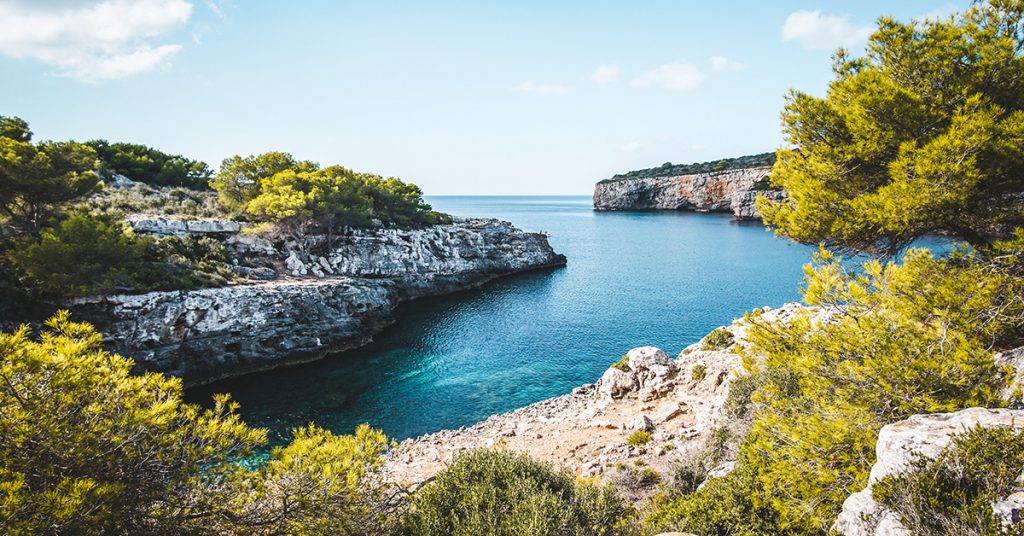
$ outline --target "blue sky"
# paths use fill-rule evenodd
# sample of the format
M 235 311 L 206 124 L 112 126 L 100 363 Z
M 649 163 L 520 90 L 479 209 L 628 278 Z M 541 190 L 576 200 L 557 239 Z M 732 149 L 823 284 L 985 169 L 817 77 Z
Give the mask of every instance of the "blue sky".
M 38 139 L 103 139 L 140 142 L 217 165 L 226 156 L 284 149 L 299 157 L 405 179 L 419 184 L 427 194 L 586 194 L 596 181 L 619 172 L 671 162 L 693 162 L 772 150 L 782 143 L 778 119 L 785 92 L 791 87 L 821 95 L 830 77 L 830 52 L 838 45 L 860 48 L 878 15 L 889 14 L 902 19 L 951 13 L 967 4 L 966 0 L 826 2 L 540 1 L 496 2 L 330 1 L 314 2 L 179 0 L 0 0 L 0 115 L 17 115 L 29 121 Z

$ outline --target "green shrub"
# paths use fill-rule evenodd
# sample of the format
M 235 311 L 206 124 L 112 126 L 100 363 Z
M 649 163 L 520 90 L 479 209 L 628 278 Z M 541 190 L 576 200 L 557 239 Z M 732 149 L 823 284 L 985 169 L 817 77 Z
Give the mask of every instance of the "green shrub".
M 702 381 L 707 375 L 707 367 L 703 364 L 695 364 L 691 370 L 691 376 L 694 381 Z
M 420 187 L 394 178 L 386 179 L 372 174 L 358 173 L 338 165 L 321 168 L 315 162 L 297 161 L 288 153 L 266 153 L 244 158 L 237 156 L 225 160 L 219 173 L 212 183 L 222 204 L 229 210 L 238 210 L 254 220 L 278 225 L 285 233 L 294 234 L 311 229 L 330 235 L 346 226 L 359 227 L 370 226 L 376 219 L 385 225 L 397 227 L 417 227 L 451 221 L 449 216 L 436 212 L 423 200 Z
M 214 240 L 172 237 L 163 239 L 137 236 L 121 222 L 112 216 L 91 216 L 74 214 L 52 228 L 42 230 L 39 240 L 25 239 L 7 252 L 7 257 L 13 266 L 21 272 L 29 283 L 46 295 L 59 299 L 109 293 L 126 293 L 159 290 L 177 290 L 224 285 L 231 276 L 221 244 Z
M 620 360 L 615 363 L 611 365 L 611 367 L 624 372 L 630 372 L 631 368 L 630 370 L 628 363 L 628 356 L 623 355 Z
M 645 445 L 650 442 L 653 438 L 652 434 L 645 430 L 637 430 L 630 435 L 627 439 L 628 444 L 635 446 L 641 446 Z
M 702 349 L 706 351 L 711 350 L 721 350 L 726 348 L 734 343 L 734 335 L 727 329 L 719 327 L 715 329 L 705 337 Z
M 199 190 L 209 188 L 208 183 L 212 176 L 212 171 L 205 163 L 188 159 L 180 155 L 172 155 L 144 145 L 128 143 L 110 143 L 105 140 L 94 140 L 85 143 L 94 149 L 101 162 L 100 174 L 106 181 L 117 175 L 123 175 L 131 180 L 157 186 L 176 186 Z
M 655 469 L 648 467 L 630 467 L 626 466 L 621 468 L 613 480 L 615 487 L 630 492 L 634 492 L 657 485 L 661 480 L 661 475 Z
M 994 535 L 1005 534 L 991 508 L 991 502 L 1004 498 L 1019 488 L 1018 479 L 1024 467 L 1024 432 L 1016 432 L 1008 427 L 983 428 L 979 427 L 960 434 L 934 459 L 920 457 L 915 460 L 908 471 L 883 478 L 873 485 L 873 498 L 896 513 L 902 523 L 913 535 L 938 536 L 950 534 L 963 534 Z
M 7 534 L 150 534 L 194 531 L 199 517 L 208 518 L 217 501 L 218 482 L 235 471 L 235 461 L 265 440 L 265 431 L 248 428 L 239 420 L 226 396 L 218 398 L 214 410 L 205 411 L 183 402 L 181 381 L 157 374 L 132 375 L 132 360 L 102 351 L 102 337 L 87 324 L 70 322 L 66 311 L 48 321 L 49 330 L 36 342 L 26 328 L 0 336 L 0 395 L 0 514 Z
M 74 297 L 134 288 L 132 273 L 147 257 L 148 248 L 153 244 L 152 239 L 135 237 L 121 222 L 108 218 L 73 215 L 54 227 L 42 230 L 38 241 L 25 239 L 7 253 L 9 260 L 37 287 L 60 297 Z
M 498 449 L 485 449 L 462 454 L 432 481 L 414 494 L 410 511 L 404 518 L 400 534 L 415 536 L 538 535 L 615 535 L 631 533 L 631 509 L 607 487 L 579 481 L 571 474 L 533 460 L 526 455 Z
M 352 436 L 337 436 L 313 426 L 297 429 L 291 444 L 273 450 L 266 462 L 253 468 L 254 451 L 264 445 L 267 431 L 246 426 L 235 413 L 237 406 L 224 395 L 218 395 L 209 410 L 184 402 L 181 380 L 157 374 L 132 374 L 133 360 L 102 351 L 102 336 L 88 324 L 71 322 L 66 311 L 47 321 L 48 330 L 36 339 L 25 326 L 12 333 L 0 333 L 0 425 L 0 514 L 4 534 L 15 536 L 45 534 L 124 535 L 147 534 L 362 535 L 386 533 L 395 515 L 392 487 L 381 478 L 382 455 L 388 444 L 382 433 L 360 426 Z M 610 503 L 593 494 L 579 493 L 578 504 L 589 506 L 594 513 Z

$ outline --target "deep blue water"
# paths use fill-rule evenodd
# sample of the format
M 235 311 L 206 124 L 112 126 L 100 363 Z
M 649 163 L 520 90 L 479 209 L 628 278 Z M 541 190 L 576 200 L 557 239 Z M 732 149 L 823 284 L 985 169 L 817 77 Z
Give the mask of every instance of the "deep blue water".
M 655 344 L 673 355 L 711 330 L 752 308 L 797 300 L 803 265 L 809 261 L 812 249 L 776 237 L 758 224 L 740 224 L 726 216 L 683 213 L 609 213 L 592 211 L 589 196 L 544 197 L 443 197 L 428 198 L 435 208 L 455 215 L 499 217 L 527 230 L 548 232 L 553 248 L 569 257 L 567 268 L 522 274 L 497 280 L 478 290 L 402 304 L 396 311 L 397 322 L 364 348 L 342 353 L 314 363 L 245 376 L 190 391 L 192 400 L 207 399 L 213 392 L 231 392 L 248 423 L 269 428 L 274 442 L 287 438 L 290 428 L 314 422 L 337 433 L 348 433 L 365 421 L 397 439 L 464 425 L 568 391 L 581 384 L 591 382 L 631 347 Z

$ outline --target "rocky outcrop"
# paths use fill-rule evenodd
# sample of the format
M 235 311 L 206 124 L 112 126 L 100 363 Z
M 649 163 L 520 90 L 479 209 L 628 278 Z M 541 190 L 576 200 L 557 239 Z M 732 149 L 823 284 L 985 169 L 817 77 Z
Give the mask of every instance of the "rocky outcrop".
M 769 189 L 767 182 L 771 167 L 761 167 L 694 174 L 635 178 L 625 178 L 603 181 L 596 185 L 593 197 L 593 205 L 596 210 L 664 210 L 732 213 L 737 219 L 746 220 L 760 219 L 754 202 L 759 195 L 779 199 L 782 195 L 780 191 Z
M 876 446 L 876 461 L 871 470 L 867 487 L 847 498 L 833 529 L 846 536 L 909 536 L 909 532 L 904 528 L 895 514 L 875 502 L 872 496 L 872 486 L 882 478 L 907 470 L 917 457 L 935 458 L 951 441 L 955 435 L 976 427 L 990 427 L 1005 426 L 1020 430 L 1024 429 L 1024 410 L 970 408 L 955 413 L 915 415 L 905 420 L 885 426 L 880 432 Z M 1007 523 L 1016 517 L 1024 506 L 1024 495 L 1016 494 L 993 505 L 997 515 L 1001 515 Z
M 161 237 L 170 236 L 232 235 L 240 232 L 248 226 L 246 223 L 233 220 L 208 218 L 209 219 L 186 219 L 167 216 L 160 216 L 141 214 L 131 214 L 126 217 L 126 221 L 133 230 L 138 233 Z
M 473 288 L 502 275 L 565 264 L 565 257 L 554 252 L 544 235 L 520 231 L 507 222 L 485 219 L 468 219 L 418 230 L 364 230 L 333 238 L 329 249 L 325 237 L 313 237 L 277 245 L 258 237 L 240 234 L 225 240 L 226 249 L 233 255 L 236 272 L 253 275 L 251 283 L 199 290 L 110 296 L 79 300 L 72 305 L 77 317 L 92 321 L 107 337 L 111 348 L 135 359 L 140 369 L 170 373 L 182 377 L 187 384 L 206 383 L 220 378 L 316 359 L 326 354 L 360 346 L 391 321 L 391 311 L 401 301 Z
M 709 349 L 702 340 L 690 346 L 674 359 L 658 348 L 642 347 L 629 351 L 622 362 L 608 369 L 597 383 L 584 385 L 565 395 L 544 400 L 508 413 L 493 416 L 477 424 L 455 430 L 445 430 L 404 441 L 388 455 L 387 470 L 395 482 L 407 486 L 422 482 L 436 474 L 460 452 L 499 444 L 572 470 L 579 475 L 615 479 L 623 467 L 649 467 L 668 479 L 682 457 L 703 446 L 715 429 L 732 424 L 724 409 L 730 384 L 741 371 L 740 357 L 732 350 L 745 343 L 746 325 L 742 319 L 724 328 L 734 335 L 734 343 L 727 348 Z M 765 308 L 760 316 L 767 321 L 786 321 L 804 307 L 797 304 L 789 304 L 778 309 Z M 651 441 L 642 445 L 631 445 L 627 438 L 637 430 L 651 431 Z M 654 486 L 645 491 L 653 494 Z

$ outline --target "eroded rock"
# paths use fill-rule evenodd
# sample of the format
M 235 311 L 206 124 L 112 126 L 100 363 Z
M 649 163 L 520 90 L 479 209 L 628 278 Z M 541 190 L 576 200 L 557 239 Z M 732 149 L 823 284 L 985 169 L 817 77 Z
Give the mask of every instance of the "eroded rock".
M 905 420 L 885 426 L 880 432 L 876 446 L 876 461 L 870 472 L 868 484 L 864 490 L 854 493 L 844 502 L 842 511 L 833 526 L 834 530 L 846 536 L 902 536 L 909 533 L 894 513 L 875 502 L 872 496 L 872 485 L 885 477 L 902 472 L 910 468 L 913 461 L 919 457 L 934 458 L 949 444 L 955 435 L 977 427 L 990 427 L 1007 426 L 1019 431 L 1024 429 L 1024 410 L 1002 409 L 970 408 L 958 412 L 938 414 L 915 415 Z M 1004 522 L 1010 522 L 1015 510 L 1009 498 L 1006 502 L 1000 501 L 998 512 L 1009 516 Z
M 759 194 L 778 200 L 783 194 L 779 191 L 765 188 L 771 167 L 760 167 L 697 174 L 641 178 L 621 179 L 603 182 L 596 184 L 593 199 L 594 207 L 598 210 L 686 210 L 702 212 L 728 212 L 738 219 L 751 220 L 760 218 L 754 203 Z

